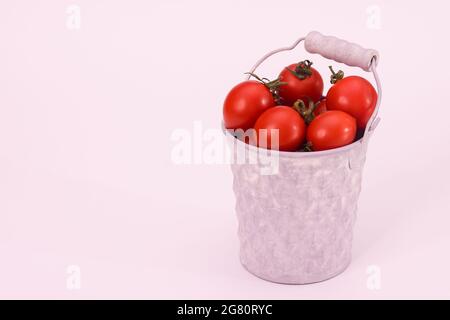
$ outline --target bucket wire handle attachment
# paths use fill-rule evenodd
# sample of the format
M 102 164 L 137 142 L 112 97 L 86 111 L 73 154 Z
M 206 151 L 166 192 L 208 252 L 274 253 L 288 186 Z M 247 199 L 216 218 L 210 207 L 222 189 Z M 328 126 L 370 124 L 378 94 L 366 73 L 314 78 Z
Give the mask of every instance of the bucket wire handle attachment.
M 301 42 L 305 41 L 305 49 L 310 53 L 317 53 L 328 59 L 351 66 L 359 67 L 365 71 L 373 73 L 377 89 L 378 97 L 375 109 L 367 124 L 362 140 L 361 138 L 362 143 L 366 143 L 378 124 L 380 120 L 378 113 L 381 102 L 382 94 L 382 89 L 380 79 L 377 72 L 376 67 L 379 61 L 379 54 L 376 50 L 363 48 L 357 44 L 348 42 L 331 36 L 325 36 L 315 31 L 311 31 L 306 37 L 302 37 L 297 40 L 290 46 L 274 50 L 268 53 L 256 62 L 249 73 L 253 74 L 260 65 L 271 56 L 281 52 L 292 50 L 298 46 Z M 251 76 L 250 74 L 245 78 L 249 80 Z

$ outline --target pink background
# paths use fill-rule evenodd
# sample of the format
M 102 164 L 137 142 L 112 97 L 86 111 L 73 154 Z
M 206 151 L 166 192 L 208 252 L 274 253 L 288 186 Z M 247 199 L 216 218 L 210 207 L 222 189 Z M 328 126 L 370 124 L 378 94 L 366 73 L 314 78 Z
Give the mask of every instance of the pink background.
M 241 1 L 111 1 L 22 1 L 2 0 L 0 8 L 0 298 L 204 298 L 450 298 L 450 207 L 449 203 L 450 181 L 448 62 L 450 51 L 447 39 L 449 6 L 443 1 Z M 221 105 L 227 91 L 258 58 L 269 50 L 289 44 L 312 29 L 378 49 L 381 54 L 379 69 L 385 93 L 381 111 L 382 120 L 371 142 L 366 166 L 355 234 L 353 263 L 342 275 L 329 281 L 309 286 L 282 286 L 260 280 L 247 273 L 239 264 L 237 230 L 231 172 L 227 165 L 175 165 L 171 160 L 171 133 L 177 128 L 192 130 L 194 120 L 201 120 L 205 129 L 217 127 L 221 119 Z M 274 78 L 283 65 L 308 57 L 313 59 L 318 69 L 326 76 L 328 62 L 318 56 L 310 56 L 301 48 L 273 59 L 260 70 L 261 75 Z M 68 30 L 66 8 L 73 3 L 81 7 L 81 29 Z M 68 265 L 78 265 L 81 271 L 81 289 L 69 290 L 66 286 Z M 381 10 L 381 29 L 367 28 L 369 5 L 378 5 Z M 367 268 L 371 265 L 380 266 L 380 290 L 369 290 Z M 364 74 L 358 70 L 346 67 L 347 73 Z

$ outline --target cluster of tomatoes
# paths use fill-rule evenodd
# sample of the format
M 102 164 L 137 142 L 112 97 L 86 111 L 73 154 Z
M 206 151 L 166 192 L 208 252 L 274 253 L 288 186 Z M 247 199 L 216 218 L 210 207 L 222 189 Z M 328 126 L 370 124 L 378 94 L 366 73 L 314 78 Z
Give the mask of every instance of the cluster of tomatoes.
M 375 108 L 377 99 L 377 93 L 369 81 L 359 76 L 352 76 L 344 77 L 343 71 L 335 72 L 330 66 L 332 86 L 324 97 L 324 85 L 322 77 L 308 59 L 284 68 L 277 79 L 273 81 L 250 74 L 258 80 L 245 81 L 235 86 L 226 97 L 223 108 L 224 125 L 228 129 L 238 129 L 254 132 L 254 139 L 244 140 L 260 147 L 272 148 L 284 151 L 318 151 L 337 148 L 350 144 L 360 137 L 370 118 Z M 276 137 L 278 141 L 272 141 Z

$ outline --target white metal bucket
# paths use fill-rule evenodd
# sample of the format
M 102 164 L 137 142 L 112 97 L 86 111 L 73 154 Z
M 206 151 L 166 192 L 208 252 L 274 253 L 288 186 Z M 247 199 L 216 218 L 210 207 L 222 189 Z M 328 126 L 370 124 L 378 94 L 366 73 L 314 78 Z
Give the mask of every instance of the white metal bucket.
M 252 73 L 266 59 L 275 53 L 292 49 L 305 39 L 305 49 L 312 53 L 319 53 L 325 57 L 373 72 L 378 87 L 378 99 L 376 109 L 370 120 L 363 137 L 352 144 L 341 148 L 317 152 L 288 152 L 270 151 L 245 144 L 226 131 L 226 137 L 232 149 L 235 161 L 231 165 L 234 179 L 233 186 L 236 197 L 236 209 L 239 225 L 238 233 L 240 241 L 240 261 L 247 270 L 260 278 L 279 283 L 292 284 L 304 284 L 322 281 L 333 277 L 344 271 L 351 262 L 352 237 L 363 170 L 369 138 L 379 121 L 377 114 L 381 99 L 381 88 L 379 79 L 375 68 L 378 61 L 378 53 L 333 37 L 327 37 L 312 31 L 308 36 L 295 42 L 293 46 L 273 51 L 262 58 L 251 71 Z

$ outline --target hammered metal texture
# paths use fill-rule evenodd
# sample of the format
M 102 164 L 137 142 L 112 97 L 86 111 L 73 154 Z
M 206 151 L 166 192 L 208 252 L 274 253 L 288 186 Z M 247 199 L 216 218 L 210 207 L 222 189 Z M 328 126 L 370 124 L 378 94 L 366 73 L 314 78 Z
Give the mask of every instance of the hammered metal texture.
M 305 284 L 326 280 L 344 271 L 351 261 L 352 231 L 356 215 L 358 199 L 361 187 L 362 170 L 364 165 L 367 143 L 355 143 L 352 148 L 330 155 L 314 157 L 279 157 L 278 175 L 262 175 L 260 164 L 231 164 L 234 179 L 233 186 L 236 197 L 236 210 L 239 224 L 238 233 L 240 241 L 240 258 L 243 265 L 248 271 L 261 278 L 275 282 L 289 284 Z

